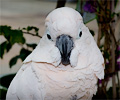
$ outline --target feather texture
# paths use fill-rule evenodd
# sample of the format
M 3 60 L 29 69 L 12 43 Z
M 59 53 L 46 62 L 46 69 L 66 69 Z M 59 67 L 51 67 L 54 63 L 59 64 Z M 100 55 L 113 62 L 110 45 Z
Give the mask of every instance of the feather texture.
M 88 71 L 87 73 L 86 69 L 82 70 L 74 69 L 70 66 L 66 66 L 67 68 L 67 70 L 60 70 L 60 69 L 55 67 L 52 65 L 44 63 L 29 62 L 29 63 L 24 64 L 17 74 L 17 75 L 14 79 L 10 87 L 9 86 L 9 90 L 11 90 L 11 92 L 8 91 L 7 98 L 9 100 L 12 98 L 16 97 L 20 98 L 17 100 L 23 100 L 27 99 L 32 100 L 36 99 L 39 100 L 56 100 L 57 97 L 57 100 L 69 100 L 73 97 L 71 96 L 77 95 L 77 99 L 82 99 L 84 95 L 88 99 L 94 94 L 96 93 L 97 89 L 96 85 L 97 81 L 97 79 L 93 72 L 94 71 L 89 68 L 87 69 Z M 27 67 L 26 66 L 28 67 L 24 70 L 23 71 L 23 67 Z M 54 69 L 53 70 L 52 72 L 50 68 Z
M 83 23 L 81 15 L 76 11 L 71 8 L 65 7 L 61 8 L 59 8 L 51 12 L 47 17 L 45 22 L 46 28 L 45 34 L 44 35 L 35 49 L 25 60 L 23 65 L 11 83 L 7 93 L 7 95 L 6 99 L 9 100 L 63 100 L 79 100 L 81 99 L 88 100 L 92 99 L 93 95 L 95 95 L 97 90 L 97 82 L 98 78 L 103 80 L 104 76 L 104 60 L 102 55 L 96 44 L 94 39 L 89 31 L 89 29 Z M 68 35 L 72 38 L 74 43 L 74 47 L 71 52 L 70 59 L 70 64 L 66 66 L 62 64 L 61 63 L 61 55 L 59 49 L 55 46 L 56 38 L 60 35 L 61 35 L 64 34 Z M 51 40 L 50 41 L 47 37 L 47 33 L 51 36 Z M 81 36 L 79 33 L 82 32 Z

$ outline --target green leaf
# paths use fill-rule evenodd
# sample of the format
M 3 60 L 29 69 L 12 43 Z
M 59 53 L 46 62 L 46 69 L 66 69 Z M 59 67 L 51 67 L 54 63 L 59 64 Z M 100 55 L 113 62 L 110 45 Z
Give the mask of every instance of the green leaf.
M 0 45 L 0 56 L 2 59 L 5 52 L 9 52 L 10 48 L 11 50 L 12 45 L 7 41 L 6 41 L 1 44 Z
M 104 57 L 108 59 L 109 59 L 110 55 L 107 51 L 104 51 Z
M 76 9 L 74 10 L 76 10 L 80 13 L 82 13 L 84 9 L 83 8 L 86 2 L 85 0 L 82 1 L 80 0 L 77 1 Z M 82 6 L 82 7 L 81 8 L 81 6 Z
M 34 26 L 28 26 L 26 29 L 28 31 L 34 30 L 35 32 L 38 32 L 40 30 L 37 27 L 34 27 Z M 25 29 L 25 28 L 24 29 Z
M 24 61 L 27 56 L 32 52 L 26 49 L 22 48 L 19 55 L 16 56 L 11 59 L 9 63 L 10 68 L 17 63 L 17 60 L 20 59 L 23 61 Z
M 0 85 L 0 89 L 7 91 L 7 88 Z
M 107 92 L 107 99 L 110 100 L 111 100 L 112 97 L 113 99 L 113 90 L 112 92 L 113 88 L 114 87 L 110 87 L 107 91 L 106 94 Z M 117 95 L 116 100 L 119 100 L 119 87 L 120 86 L 116 87 L 116 93 Z
M 118 2 L 118 0 L 114 0 L 114 4 L 115 8 Z
M 5 87 L 8 88 L 11 82 L 16 74 L 14 73 L 12 74 L 6 74 L 0 75 L 0 85 Z
M 96 14 L 94 13 L 84 12 L 83 15 L 83 20 L 85 24 L 95 19 L 96 19 Z
M 32 43 L 34 44 L 26 44 L 27 46 L 33 48 L 34 50 L 37 45 L 37 44 Z
M 27 29 L 27 31 L 31 31 L 33 28 L 30 26 L 28 26 Z
M 102 45 L 98 48 L 102 49 L 104 46 L 105 45 Z
M 10 68 L 17 63 L 17 60 L 21 57 L 18 56 L 16 56 L 12 58 L 9 63 Z
M 10 43 L 12 44 L 16 43 L 20 43 L 24 44 L 25 42 L 25 37 L 24 39 L 23 34 L 21 30 L 13 30 L 11 33 Z
M 9 26 L 4 25 L 6 26 L 0 26 L 0 35 L 4 35 L 7 40 L 9 41 L 10 37 L 10 34 L 9 34 L 11 31 L 11 27 Z
M 27 56 L 32 52 L 26 49 L 22 48 L 20 52 L 20 55 L 19 56 L 22 61 L 24 61 Z
M 19 30 L 11 29 L 11 27 L 7 26 L 0 26 L 0 35 L 4 35 L 4 36 L 10 43 L 12 45 L 16 43 L 20 43 L 24 44 L 25 42 L 25 37 L 24 39 L 22 30 Z
M 6 32 L 7 34 L 11 29 L 11 27 L 6 25 L 4 26 L 0 26 L 0 35 L 4 35 L 2 34 Z
M 36 27 L 34 27 L 35 32 L 38 32 L 40 30 Z
M 96 18 L 96 14 L 95 13 L 91 13 L 83 11 L 83 20 L 85 24 L 95 19 Z M 81 1 L 79 0 L 78 0 L 76 8 L 76 9 L 80 14 L 82 11 L 82 9 L 80 9 L 83 8 L 84 4 L 85 6 L 86 1 L 82 1 L 83 4 L 82 3 L 82 7 L 81 6 Z
M 23 28 L 21 29 L 26 30 L 26 28 Z
M 4 55 L 7 44 L 7 41 L 6 41 L 1 44 L 0 45 L 0 57 L 3 58 L 3 54 Z
M 93 30 L 92 30 L 90 30 L 90 32 L 92 35 L 93 37 L 95 34 Z
M 6 47 L 6 51 L 9 52 L 9 51 L 12 47 L 12 45 L 8 42 Z
M 78 12 L 81 12 L 80 1 L 81 0 L 78 0 L 77 4 L 76 9 Z
M 0 85 L 0 100 L 5 100 L 7 91 L 7 88 L 3 86 Z

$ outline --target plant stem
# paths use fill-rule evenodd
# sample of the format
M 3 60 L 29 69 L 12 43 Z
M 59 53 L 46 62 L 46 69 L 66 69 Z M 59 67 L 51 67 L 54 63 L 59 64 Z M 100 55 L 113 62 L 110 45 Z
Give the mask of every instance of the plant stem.
M 98 33 L 98 37 L 97 42 L 98 47 L 100 47 L 101 34 L 101 25 L 102 24 L 98 23 L 99 24 L 98 28 L 99 27 Z
M 28 34 L 34 36 L 38 36 L 36 37 L 43 38 L 39 35 L 36 35 L 29 32 L 24 32 L 22 33 Z
M 66 3 L 66 0 L 58 0 L 57 3 L 56 8 L 64 7 Z
M 111 50 L 112 64 L 112 71 L 115 72 L 115 46 L 114 33 L 114 29 L 115 29 L 114 25 L 115 27 L 114 23 L 111 23 L 110 31 L 111 35 L 110 34 L 112 44 L 110 45 L 112 46 Z M 115 100 L 116 98 L 116 84 L 115 73 L 112 77 L 112 82 L 113 88 L 112 92 L 113 90 L 113 99 Z M 115 12 L 114 11 L 114 1 L 110 1 L 110 3 L 109 3 L 112 9 L 111 8 L 111 13 Z

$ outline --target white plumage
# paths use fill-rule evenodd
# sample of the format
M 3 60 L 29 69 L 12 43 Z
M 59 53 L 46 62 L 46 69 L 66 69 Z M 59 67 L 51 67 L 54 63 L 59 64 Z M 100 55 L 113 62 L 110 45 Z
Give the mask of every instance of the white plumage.
M 96 85 L 98 78 L 103 80 L 104 76 L 104 61 L 103 57 L 94 40 L 94 39 L 89 31 L 89 30 L 84 24 L 81 16 L 78 12 L 71 8 L 65 7 L 61 8 L 59 8 L 51 12 L 47 17 L 45 21 L 46 30 L 44 36 L 43 36 L 35 50 L 26 58 L 23 65 L 11 83 L 7 93 L 7 95 L 6 99 L 9 100 L 67 100 L 92 99 L 94 93 L 95 95 L 97 90 L 97 85 Z M 59 50 L 56 46 L 56 41 L 58 36 L 59 36 L 63 34 L 68 35 L 73 38 L 72 39 L 74 43 L 74 47 L 71 52 L 69 60 L 70 60 L 70 64 L 65 66 L 61 62 L 61 54 Z M 48 33 L 51 37 L 51 39 L 46 38 Z M 80 38 L 79 34 L 82 30 L 82 35 Z

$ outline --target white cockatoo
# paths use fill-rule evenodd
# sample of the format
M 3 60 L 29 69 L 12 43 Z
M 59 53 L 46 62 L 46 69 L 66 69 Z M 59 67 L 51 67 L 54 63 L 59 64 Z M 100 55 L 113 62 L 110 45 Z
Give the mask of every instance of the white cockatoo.
M 32 53 L 27 57 L 23 63 L 24 63 L 11 83 L 8 90 L 6 99 L 9 100 L 76 100 L 83 99 L 85 100 L 92 99 L 94 93 L 95 94 L 96 94 L 97 88 L 97 80 L 99 79 L 103 79 L 104 77 L 104 60 L 102 55 L 96 44 L 96 43 L 89 30 L 84 24 L 81 16 L 78 12 L 71 8 L 67 7 L 62 7 L 64 8 L 59 8 L 52 11 L 47 17 L 45 21 L 45 26 L 46 28 L 45 33 L 40 41 L 38 45 Z

